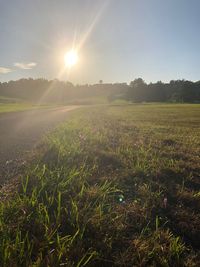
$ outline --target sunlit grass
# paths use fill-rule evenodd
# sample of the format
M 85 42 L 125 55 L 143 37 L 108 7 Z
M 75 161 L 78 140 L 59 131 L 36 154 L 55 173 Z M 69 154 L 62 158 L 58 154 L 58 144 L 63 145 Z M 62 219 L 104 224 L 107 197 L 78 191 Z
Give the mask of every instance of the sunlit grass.
M 0 113 L 14 112 L 21 111 L 36 109 L 41 108 L 43 108 L 54 107 L 50 105 L 38 105 L 26 103 L 21 102 L 23 103 L 11 103 L 1 104 L 0 102 Z
M 26 173 L 22 174 L 18 192 L 13 198 L 0 204 L 0 261 L 3 266 L 198 266 L 199 232 L 200 217 L 198 212 L 200 203 L 199 193 L 200 149 L 200 130 L 199 105 L 119 105 L 87 108 L 75 112 L 71 119 L 62 125 L 53 133 L 46 137 L 44 147 L 35 160 L 28 166 Z M 164 198 L 167 198 L 167 205 L 164 207 Z

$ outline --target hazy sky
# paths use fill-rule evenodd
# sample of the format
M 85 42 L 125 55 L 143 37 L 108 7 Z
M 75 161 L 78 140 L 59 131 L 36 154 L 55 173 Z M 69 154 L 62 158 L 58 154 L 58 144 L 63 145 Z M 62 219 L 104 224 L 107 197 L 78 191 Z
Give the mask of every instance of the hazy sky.
M 24 77 L 42 77 L 50 79 L 59 78 L 63 80 L 69 80 L 75 83 L 96 83 L 101 79 L 105 82 L 128 82 L 140 76 L 148 82 L 157 80 L 168 81 L 172 79 L 181 79 L 200 80 L 200 0 L 194 0 L 64 0 L 0 0 L 0 81 L 14 80 Z M 71 70 L 70 74 L 65 70 L 63 57 L 65 52 L 73 46 L 79 47 L 79 63 Z

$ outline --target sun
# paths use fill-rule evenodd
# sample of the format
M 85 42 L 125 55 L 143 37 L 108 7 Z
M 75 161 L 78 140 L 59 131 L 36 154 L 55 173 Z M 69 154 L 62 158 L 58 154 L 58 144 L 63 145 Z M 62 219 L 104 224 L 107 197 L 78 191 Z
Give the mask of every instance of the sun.
M 64 60 L 66 68 L 67 67 L 71 67 L 77 64 L 78 60 L 78 55 L 76 50 L 71 50 L 67 52 L 66 52 L 64 56 Z

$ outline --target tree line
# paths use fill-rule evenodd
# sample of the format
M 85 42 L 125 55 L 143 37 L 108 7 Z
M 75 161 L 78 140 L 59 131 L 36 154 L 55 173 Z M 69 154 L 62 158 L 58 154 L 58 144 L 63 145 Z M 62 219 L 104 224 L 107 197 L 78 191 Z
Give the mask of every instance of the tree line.
M 84 85 L 74 85 L 70 82 L 66 82 L 57 80 L 35 79 L 30 78 L 28 79 L 21 79 L 16 81 L 12 81 L 0 83 L 0 96 L 8 97 L 17 98 L 24 100 L 33 102 L 48 103 L 59 103 L 63 104 L 80 99 L 88 99 L 92 97 L 109 97 L 109 95 L 118 95 L 121 90 L 125 92 L 127 88 L 127 84 L 118 83 L 112 84 L 99 82 L 99 83 L 91 85 L 86 84 Z
M 200 102 L 200 81 L 195 82 L 183 80 L 173 80 L 168 83 L 159 82 L 147 84 L 142 78 L 138 78 L 130 82 L 130 84 L 124 83 L 105 83 L 101 80 L 96 84 L 91 85 L 87 84 L 83 85 L 74 85 L 70 82 L 66 82 L 57 80 L 35 79 L 30 78 L 28 79 L 22 79 L 15 81 L 0 83 L 0 96 L 17 98 L 33 102 L 50 103 L 60 103 L 64 104 L 77 99 L 82 99 L 94 97 L 102 97 L 107 98 L 110 102 L 116 99 L 124 99 L 133 102 L 185 102 L 196 103 Z
M 126 99 L 131 101 L 138 102 L 183 102 L 196 103 L 200 102 L 200 81 L 195 82 L 184 80 L 172 80 L 168 83 L 164 83 L 160 81 L 153 83 L 146 84 L 144 80 L 140 78 L 131 81 L 128 89 L 126 94 L 124 95 Z

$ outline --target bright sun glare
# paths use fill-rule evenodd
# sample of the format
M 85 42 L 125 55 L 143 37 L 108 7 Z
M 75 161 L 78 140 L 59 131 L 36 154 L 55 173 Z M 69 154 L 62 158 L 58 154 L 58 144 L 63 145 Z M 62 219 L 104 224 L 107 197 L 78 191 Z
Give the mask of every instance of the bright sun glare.
M 66 54 L 65 52 L 64 58 L 65 66 L 67 67 L 71 67 L 77 64 L 78 60 L 78 55 L 76 51 L 75 50 L 72 50 L 68 51 Z

